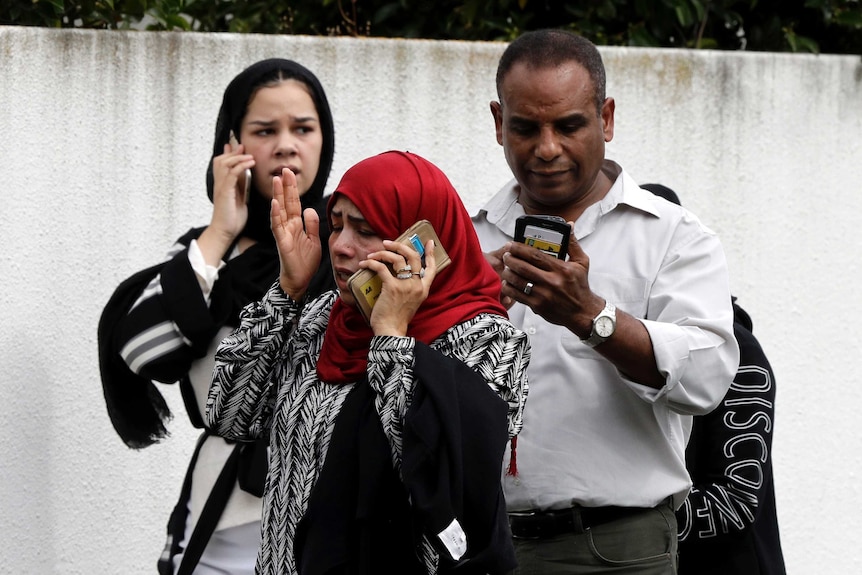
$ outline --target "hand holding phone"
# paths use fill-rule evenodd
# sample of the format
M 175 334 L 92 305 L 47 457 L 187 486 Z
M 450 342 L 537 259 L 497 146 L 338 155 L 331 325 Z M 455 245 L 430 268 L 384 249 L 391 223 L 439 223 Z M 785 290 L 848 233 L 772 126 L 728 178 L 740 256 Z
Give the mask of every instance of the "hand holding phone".
M 239 180 L 239 189 L 243 190 L 245 203 L 248 204 L 250 195 L 252 176 L 251 169 L 245 169 L 243 176 Z M 232 151 L 235 151 L 239 145 L 238 141 L 233 130 L 231 130 L 229 134 L 229 143 L 231 146 Z
M 571 227 L 562 217 L 549 215 L 524 215 L 516 219 L 515 236 L 515 241 L 535 247 L 561 260 L 565 260 L 567 256 Z
M 423 268 L 425 264 L 425 246 L 429 240 L 433 240 L 435 245 L 434 256 L 436 263 L 435 269 L 439 272 L 451 263 L 450 257 L 441 244 L 437 235 L 430 223 L 426 220 L 420 220 L 411 226 L 394 241 L 409 245 L 421 255 Z M 374 272 L 369 269 L 365 268 L 357 271 L 348 279 L 348 285 L 365 320 L 370 323 L 371 312 L 382 291 L 382 279 Z

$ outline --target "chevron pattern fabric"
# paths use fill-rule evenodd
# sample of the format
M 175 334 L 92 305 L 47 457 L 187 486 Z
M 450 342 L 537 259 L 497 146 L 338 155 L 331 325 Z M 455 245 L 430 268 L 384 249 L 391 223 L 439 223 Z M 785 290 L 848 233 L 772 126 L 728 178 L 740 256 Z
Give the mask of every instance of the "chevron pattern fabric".
M 321 470 L 338 413 L 353 385 L 331 385 L 318 380 L 316 367 L 329 315 L 338 292 L 329 292 L 301 307 L 282 292 L 277 281 L 262 300 L 248 305 L 242 313 L 239 329 L 223 340 L 216 355 L 216 364 L 207 409 L 207 421 L 219 434 L 237 441 L 269 437 L 270 466 L 264 499 L 261 547 L 256 571 L 262 575 L 295 574 L 293 542 L 297 525 L 306 510 L 312 488 Z M 527 390 L 526 371 L 530 353 L 526 335 L 500 316 L 482 315 L 451 328 L 430 346 L 446 355 L 459 358 L 478 372 L 509 405 L 509 435 L 518 433 Z M 377 395 L 375 405 L 390 446 L 394 469 L 400 469 L 402 421 L 409 405 L 413 387 L 414 339 L 405 337 L 374 337 L 370 345 L 367 374 L 370 385 Z M 438 557 L 426 539 L 418 551 L 430 575 L 436 573 Z

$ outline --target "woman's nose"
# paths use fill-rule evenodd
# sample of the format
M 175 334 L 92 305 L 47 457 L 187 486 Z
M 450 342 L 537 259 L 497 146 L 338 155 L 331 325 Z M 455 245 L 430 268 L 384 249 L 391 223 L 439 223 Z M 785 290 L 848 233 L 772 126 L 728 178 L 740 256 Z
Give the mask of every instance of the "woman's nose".
M 350 238 L 350 233 L 343 229 L 341 232 L 332 236 L 332 240 L 330 248 L 333 256 L 341 256 L 349 258 L 353 256 L 355 250 L 354 249 L 353 243 Z
M 290 156 L 297 153 L 296 139 L 290 132 L 286 131 L 279 134 L 276 150 L 276 156 Z

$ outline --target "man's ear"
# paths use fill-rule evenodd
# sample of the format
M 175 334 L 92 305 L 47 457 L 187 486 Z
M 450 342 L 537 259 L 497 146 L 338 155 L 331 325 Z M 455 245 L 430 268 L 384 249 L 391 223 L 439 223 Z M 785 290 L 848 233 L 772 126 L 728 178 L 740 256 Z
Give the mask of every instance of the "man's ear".
M 601 115 L 604 138 L 605 142 L 609 142 L 612 141 L 614 134 L 614 120 L 615 102 L 613 98 L 607 97 L 602 106 Z
M 502 124 L 503 120 L 502 115 L 502 106 L 500 102 L 496 101 L 490 101 L 490 109 L 492 114 L 494 118 L 496 133 L 497 142 L 501 145 L 503 144 L 502 131 Z

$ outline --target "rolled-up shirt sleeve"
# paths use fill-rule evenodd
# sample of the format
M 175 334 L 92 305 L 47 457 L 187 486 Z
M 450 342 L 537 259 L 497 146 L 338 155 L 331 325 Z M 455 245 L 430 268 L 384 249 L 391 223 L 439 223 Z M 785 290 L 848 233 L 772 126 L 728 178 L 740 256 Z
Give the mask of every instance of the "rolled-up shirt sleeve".
M 719 403 L 727 391 L 738 367 L 739 351 L 733 332 L 733 314 L 725 254 L 717 236 L 711 232 L 704 233 L 704 228 L 695 220 L 680 225 L 650 292 L 646 318 L 641 319 L 651 338 L 656 364 L 666 383 L 659 391 L 630 381 L 631 388 L 648 401 L 665 401 L 670 409 L 682 414 L 697 415 L 709 412 Z

